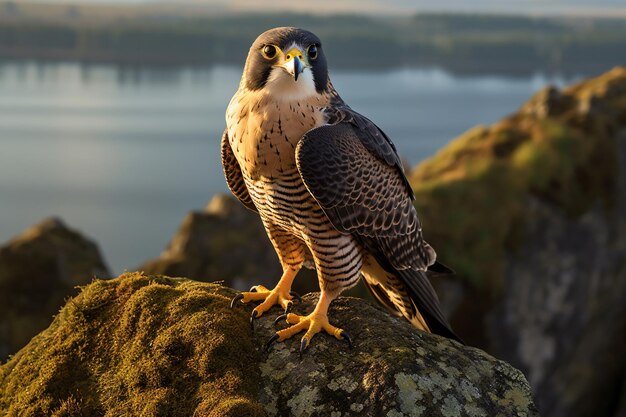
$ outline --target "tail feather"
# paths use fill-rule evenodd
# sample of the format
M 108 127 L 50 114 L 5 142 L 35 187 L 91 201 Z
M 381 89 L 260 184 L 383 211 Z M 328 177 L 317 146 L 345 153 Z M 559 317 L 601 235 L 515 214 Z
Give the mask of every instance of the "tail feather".
M 438 298 L 428 279 L 431 271 L 398 270 L 387 264 L 387 268 L 382 268 L 379 263 L 370 258 L 363 271 L 364 283 L 375 299 L 395 316 L 404 316 L 415 327 L 433 333 L 456 340 L 463 343 L 460 337 L 454 332 L 441 310 Z
M 387 294 L 385 290 L 371 279 L 368 279 L 368 275 L 364 275 L 363 281 L 366 287 L 374 299 L 375 299 L 389 312 L 393 315 L 398 317 L 402 316 L 402 314 Z
M 408 269 L 404 270 L 397 270 L 398 277 L 402 279 L 406 287 L 410 297 L 416 308 L 424 318 L 432 333 L 447 337 L 462 343 L 464 343 L 460 337 L 453 331 L 448 321 L 441 310 L 439 300 L 427 276 L 427 272 L 417 270 Z
M 428 267 L 427 271 L 427 275 L 431 276 L 431 272 L 434 275 L 453 275 L 456 273 L 452 269 L 443 264 L 436 260 L 433 264 Z

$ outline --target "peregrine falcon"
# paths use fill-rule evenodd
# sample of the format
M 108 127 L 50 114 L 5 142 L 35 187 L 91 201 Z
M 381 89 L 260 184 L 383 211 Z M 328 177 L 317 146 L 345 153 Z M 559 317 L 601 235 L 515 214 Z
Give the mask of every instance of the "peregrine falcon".
M 429 268 L 442 268 L 432 247 L 424 241 L 420 222 L 413 204 L 414 196 L 393 143 L 372 121 L 351 109 L 338 95 L 329 77 L 325 55 L 320 38 L 308 31 L 291 27 L 282 27 L 266 31 L 255 40 L 249 51 L 240 84 L 226 111 L 226 127 L 221 142 L 221 155 L 226 181 L 231 191 L 245 206 L 259 214 L 283 268 L 283 274 L 276 286 L 270 290 L 260 285 L 237 295 L 231 302 L 262 301 L 251 313 L 251 323 L 276 304 L 287 310 L 295 295 L 291 290 L 292 282 L 304 263 L 313 263 L 318 276 L 321 297 L 312 313 L 304 317 L 291 313 L 279 316 L 291 326 L 277 332 L 267 343 L 267 349 L 275 340 L 282 341 L 306 330 L 300 346 L 301 352 L 307 348 L 313 336 L 323 330 L 341 340 L 352 341 L 346 331 L 329 323 L 327 312 L 330 304 L 343 291 L 354 286 L 361 277 L 376 299 L 395 315 L 404 317 L 417 328 L 459 340 L 442 313 L 438 299 L 426 275 Z

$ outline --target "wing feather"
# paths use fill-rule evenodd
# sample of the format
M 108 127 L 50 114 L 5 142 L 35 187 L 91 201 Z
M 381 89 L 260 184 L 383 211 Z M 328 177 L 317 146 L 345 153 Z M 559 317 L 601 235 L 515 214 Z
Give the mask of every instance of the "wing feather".
M 366 148 L 362 141 L 359 129 L 347 123 L 340 123 L 336 125 L 327 125 L 309 131 L 300 141 L 296 150 L 296 160 L 299 171 L 307 188 L 318 202 L 335 228 L 342 232 L 370 238 L 387 254 L 394 267 L 424 269 L 434 262 L 434 252 L 425 250 L 425 244 L 421 236 L 421 227 L 411 199 L 412 194 L 404 183 L 404 174 L 394 165 L 389 165 L 383 159 Z
M 374 256 L 382 267 L 392 273 L 405 283 L 412 300 L 423 315 L 434 332 L 457 339 L 440 309 L 438 298 L 424 271 L 435 262 L 435 252 L 423 239 L 419 220 L 412 201 L 414 197 L 392 142 L 373 123 L 353 112 L 351 116 L 340 117 L 336 124 L 322 126 L 307 132 L 296 147 L 296 160 L 298 169 L 307 188 L 320 205 L 335 228 L 341 232 L 353 235 L 369 253 Z
M 258 212 L 256 207 L 250 196 L 239 164 L 233 152 L 229 141 L 227 128 L 224 130 L 221 141 L 221 153 L 222 165 L 227 184 L 232 193 L 249 209 L 253 211 Z

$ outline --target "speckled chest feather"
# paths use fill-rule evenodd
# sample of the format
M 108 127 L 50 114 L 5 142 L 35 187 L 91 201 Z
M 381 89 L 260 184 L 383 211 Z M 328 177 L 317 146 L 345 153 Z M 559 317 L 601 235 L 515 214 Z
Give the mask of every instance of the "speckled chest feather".
M 313 96 L 297 100 L 275 100 L 267 93 L 239 90 L 229 104 L 226 115 L 229 139 L 234 153 L 245 176 L 252 180 L 257 180 L 261 178 L 274 179 L 280 178 L 283 173 L 291 173 L 295 168 L 295 149 L 299 141 L 306 132 L 325 123 L 323 108 L 329 102 L 326 94 Z

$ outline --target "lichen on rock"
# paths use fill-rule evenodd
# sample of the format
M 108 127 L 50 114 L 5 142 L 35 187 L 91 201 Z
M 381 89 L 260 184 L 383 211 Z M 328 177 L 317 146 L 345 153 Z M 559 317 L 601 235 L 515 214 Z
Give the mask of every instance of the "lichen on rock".
M 525 373 L 533 387 L 537 404 L 543 414 L 555 417 L 614 416 L 618 408 L 620 392 L 625 385 L 626 360 L 622 353 L 626 344 L 626 266 L 624 254 L 626 250 L 626 68 L 618 67 L 604 74 L 561 89 L 549 87 L 539 92 L 513 114 L 490 126 L 481 126 L 468 131 L 411 172 L 410 180 L 416 194 L 416 206 L 424 225 L 424 236 L 437 250 L 439 259 L 457 272 L 454 278 L 441 277 L 433 281 L 455 330 L 470 343 L 510 362 Z
M 272 415 L 315 416 L 383 415 L 388 416 L 450 416 L 537 415 L 527 382 L 520 372 L 480 351 L 441 337 L 417 331 L 403 320 L 392 317 L 365 300 L 343 297 L 334 302 L 330 310 L 331 320 L 351 332 L 355 348 L 349 349 L 346 343 L 324 334 L 316 335 L 309 350 L 299 359 L 299 337 L 277 344 L 267 353 L 262 350 L 263 343 L 277 330 L 272 321 L 280 312 L 276 307 L 259 319 L 253 333 L 248 322 L 250 307 L 242 305 L 230 310 L 229 301 L 236 292 L 219 284 L 201 283 L 185 279 L 129 273 L 108 281 L 95 281 L 67 303 L 50 327 L 35 338 L 0 369 L 0 408 L 7 416 L 30 415 L 97 416 L 101 415 L 240 416 Z M 308 294 L 295 310 L 301 312 L 312 310 L 318 294 Z

